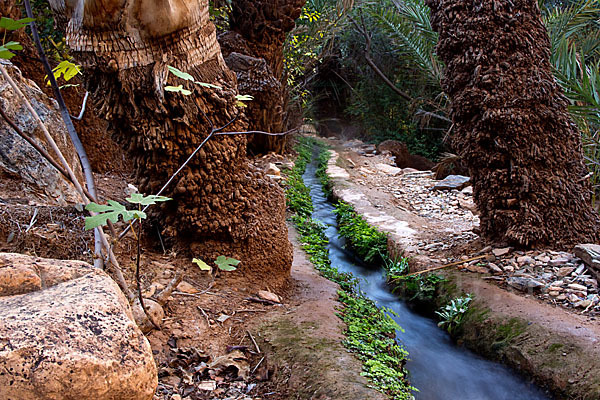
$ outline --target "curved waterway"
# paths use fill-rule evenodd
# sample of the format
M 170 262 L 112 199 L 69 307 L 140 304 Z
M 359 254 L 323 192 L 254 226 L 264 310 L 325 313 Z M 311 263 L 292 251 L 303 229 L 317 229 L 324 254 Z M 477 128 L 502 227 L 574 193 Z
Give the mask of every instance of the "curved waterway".
M 418 400 L 547 400 L 551 398 L 540 389 L 527 381 L 507 367 L 484 359 L 466 349 L 455 346 L 446 332 L 436 326 L 436 322 L 411 311 L 407 304 L 392 293 L 386 282 L 382 269 L 377 270 L 366 266 L 349 251 L 343 248 L 344 239 L 339 237 L 333 204 L 329 203 L 316 176 L 316 160 L 308 165 L 303 178 L 306 186 L 309 187 L 314 207 L 313 218 L 328 226 L 326 233 L 329 240 L 329 256 L 333 265 L 340 271 L 349 272 L 359 279 L 361 290 L 379 305 L 393 310 L 398 315 L 393 317 L 406 332 L 397 332 L 397 340 L 403 344 L 409 352 L 411 361 L 407 363 L 410 383 L 420 391 L 414 395 Z

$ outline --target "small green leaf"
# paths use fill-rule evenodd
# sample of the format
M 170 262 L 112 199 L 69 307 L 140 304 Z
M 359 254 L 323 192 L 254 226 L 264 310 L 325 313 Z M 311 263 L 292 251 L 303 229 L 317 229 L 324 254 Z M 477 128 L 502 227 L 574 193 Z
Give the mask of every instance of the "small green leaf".
M 223 87 L 212 84 L 203 82 L 195 81 L 196 84 L 203 87 L 218 89 L 223 89 L 221 88 Z
M 195 80 L 193 76 L 178 69 L 174 67 L 170 66 L 168 66 L 168 70 L 174 75 L 179 78 L 190 81 L 194 82 Z
M 237 266 L 240 262 L 239 260 L 233 258 L 229 258 L 221 255 L 222 256 L 217 257 L 217 258 L 214 262 L 220 270 L 227 271 L 233 271 L 237 269 L 233 266 Z
M 236 100 L 236 106 L 243 107 L 247 107 L 247 105 L 243 102 L 246 101 L 250 101 L 254 99 L 253 96 L 249 95 L 237 95 L 235 96 Z
M 168 201 L 173 199 L 164 196 L 160 196 L 152 195 L 144 196 L 139 193 L 133 193 L 130 197 L 126 198 L 127 201 L 134 204 L 139 204 L 143 206 L 156 204 L 158 202 L 163 202 Z
M 186 96 L 190 95 L 193 93 L 192 92 L 186 89 L 184 89 L 182 85 L 178 85 L 180 86 L 166 86 L 165 89 L 166 91 L 171 92 L 180 93 Z
M 236 100 L 241 101 L 250 101 L 254 99 L 254 97 L 250 95 L 237 95 L 235 96 Z
M 207 264 L 202 260 L 197 258 L 193 258 L 192 262 L 196 264 L 202 271 L 212 271 L 212 267 Z

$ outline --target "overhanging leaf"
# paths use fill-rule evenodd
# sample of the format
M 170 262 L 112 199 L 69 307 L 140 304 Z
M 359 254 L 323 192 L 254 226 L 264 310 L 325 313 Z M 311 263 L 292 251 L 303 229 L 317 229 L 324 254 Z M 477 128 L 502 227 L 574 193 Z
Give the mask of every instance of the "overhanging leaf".
M 134 204 L 139 204 L 143 206 L 156 204 L 158 202 L 163 202 L 171 200 L 171 198 L 163 196 L 152 195 L 144 196 L 139 193 L 133 193 L 130 197 L 126 198 L 127 201 Z
M 19 43 L 14 41 L 11 41 L 4 44 L 4 47 L 10 50 L 21 50 L 24 48 Z
M 88 217 L 85 218 L 85 230 L 93 229 L 97 227 L 106 225 L 108 219 L 115 224 L 119 219 L 120 215 L 125 222 L 135 219 L 144 219 L 148 216 L 144 212 L 135 210 L 127 210 L 124 206 L 113 200 L 109 200 L 107 205 L 98 204 L 93 202 L 88 204 L 85 208 L 91 212 L 98 213 L 97 215 Z
M 174 75 L 179 78 L 190 81 L 194 82 L 195 80 L 193 76 L 178 69 L 174 67 L 170 66 L 168 66 L 168 70 Z
M 35 20 L 31 18 L 24 18 L 19 20 L 15 20 L 10 18 L 3 17 L 1 18 L 0 19 L 0 28 L 2 28 L 11 31 L 20 29 L 27 25 L 29 23 Z
M 218 89 L 222 89 L 222 87 L 217 85 L 212 84 L 203 82 L 195 81 L 196 84 L 203 87 Z
M 232 258 L 223 256 L 219 256 L 214 262 L 220 270 L 225 271 L 232 271 L 236 270 L 235 266 L 237 266 L 240 262 L 239 260 Z

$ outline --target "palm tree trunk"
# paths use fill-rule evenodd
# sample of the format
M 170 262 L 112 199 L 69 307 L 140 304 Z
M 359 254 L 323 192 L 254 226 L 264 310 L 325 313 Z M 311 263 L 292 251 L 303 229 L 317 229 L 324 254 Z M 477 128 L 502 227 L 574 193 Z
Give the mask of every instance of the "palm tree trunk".
M 242 0 L 233 0 L 230 21 L 231 31 L 219 39 L 225 48 L 224 52 L 228 66 L 236 72 L 241 90 L 245 90 L 244 94 L 254 95 L 254 102 L 249 105 L 249 123 L 251 129 L 273 132 L 280 132 L 286 129 L 283 116 L 287 105 L 287 95 L 283 78 L 284 62 L 283 50 L 286 36 L 295 26 L 295 21 L 299 16 L 306 0 L 262 0 L 258 1 Z M 287 141 L 286 135 L 280 137 L 257 135 L 250 139 L 249 145 L 253 152 L 262 153 L 273 151 L 279 153 L 284 151 Z M 243 53 L 242 61 L 239 54 L 229 53 Z
M 212 125 L 221 126 L 232 120 L 238 112 L 235 96 L 237 92 L 235 75 L 226 67 L 216 37 L 214 25 L 209 21 L 208 0 L 173 0 L 168 5 L 160 0 L 130 0 L 123 5 L 115 1 L 87 0 L 83 10 L 68 10 L 60 0 L 51 0 L 53 8 L 68 14 L 67 42 L 85 69 L 86 83 L 100 111 L 109 121 L 115 136 L 133 160 L 140 191 L 147 194 L 156 193 L 159 189 L 209 133 Z M 194 254 L 209 260 L 221 254 L 242 259 L 245 272 L 257 276 L 269 275 L 275 279 L 274 286 L 282 284 L 289 274 L 292 254 L 285 223 L 285 204 L 282 191 L 259 171 L 250 166 L 246 157 L 246 138 L 242 136 L 223 136 L 210 140 L 177 179 L 167 195 L 175 200 L 161 205 L 156 220 L 164 227 L 163 233 Z M 194 76 L 197 81 L 219 85 L 221 89 L 208 88 L 190 84 L 185 87 L 192 90 L 192 95 L 186 97 L 177 93 L 165 93 L 164 86 L 186 84 L 168 73 L 167 66 L 173 66 Z M 247 124 L 243 116 L 230 126 L 231 130 L 244 130 Z
M 446 64 L 443 88 L 452 100 L 452 115 L 455 126 L 453 144 L 468 166 L 473 182 L 475 199 L 481 214 L 481 231 L 486 238 L 495 242 L 505 242 L 522 246 L 545 246 L 558 247 L 579 242 L 597 242 L 600 236 L 600 219 L 591 206 L 591 189 L 583 160 L 581 138 L 567 111 L 567 101 L 553 77 L 549 61 L 550 45 L 536 0 L 488 1 L 444 0 L 426 0 L 432 11 L 432 25 L 440 34 L 437 51 Z

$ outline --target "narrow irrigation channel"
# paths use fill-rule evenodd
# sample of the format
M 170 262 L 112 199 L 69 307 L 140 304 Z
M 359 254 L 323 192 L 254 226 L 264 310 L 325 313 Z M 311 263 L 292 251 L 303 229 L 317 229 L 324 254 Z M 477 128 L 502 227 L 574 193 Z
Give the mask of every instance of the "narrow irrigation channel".
M 390 291 L 382 269 L 377 270 L 366 266 L 350 251 L 344 249 L 344 239 L 339 237 L 334 207 L 327 199 L 316 175 L 317 161 L 313 158 L 303 176 L 304 184 L 309 188 L 314 208 L 313 217 L 327 226 L 326 235 L 329 240 L 328 250 L 332 265 L 342 272 L 349 272 L 359 279 L 361 290 L 379 305 L 394 311 L 398 315 L 393 317 L 406 332 L 397 332 L 397 340 L 404 345 L 409 352 L 411 361 L 407 365 L 410 375 L 411 384 L 420 391 L 414 396 L 418 400 L 534 400 L 550 398 L 540 389 L 525 380 L 503 365 L 486 360 L 467 350 L 454 345 L 446 332 L 439 328 L 434 321 L 412 312 L 406 304 Z

